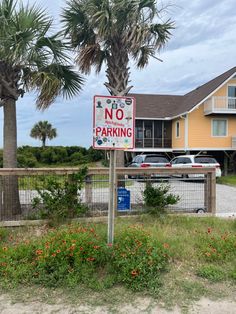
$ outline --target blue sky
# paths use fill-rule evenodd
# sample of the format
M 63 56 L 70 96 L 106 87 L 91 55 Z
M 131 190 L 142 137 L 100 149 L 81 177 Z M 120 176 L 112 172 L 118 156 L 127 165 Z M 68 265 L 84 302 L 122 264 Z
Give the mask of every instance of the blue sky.
M 235 36 L 236 23 L 235 0 L 196 0 L 192 1 L 186 0 L 174 0 L 169 8 L 168 16 L 175 21 L 176 28 L 171 39 L 166 47 L 159 55 L 163 62 L 153 59 L 143 71 L 136 70 L 131 63 L 131 82 L 133 86 L 132 93 L 168 94 L 182 94 L 191 90 L 235 66 L 236 45 Z M 107 95 L 107 91 L 103 84 L 106 80 L 104 69 L 98 76 L 93 73 L 86 78 L 86 82 L 80 95 L 69 101 L 59 97 L 47 111 L 40 112 L 35 109 L 35 98 L 33 94 L 25 94 L 24 98 L 20 99 L 17 104 L 18 138 L 18 146 L 25 145 L 40 145 L 40 143 L 29 136 L 30 130 L 35 123 L 41 120 L 48 120 L 58 130 L 58 137 L 50 142 L 50 145 L 78 145 L 88 147 L 92 144 L 92 103 L 94 94 Z M 67 3 L 63 0 L 42 0 L 36 2 L 55 18 L 55 24 L 57 28 L 61 9 Z M 2 147 L 2 107 L 0 113 L 0 147 Z M 36 1 L 28 0 L 30 4 Z

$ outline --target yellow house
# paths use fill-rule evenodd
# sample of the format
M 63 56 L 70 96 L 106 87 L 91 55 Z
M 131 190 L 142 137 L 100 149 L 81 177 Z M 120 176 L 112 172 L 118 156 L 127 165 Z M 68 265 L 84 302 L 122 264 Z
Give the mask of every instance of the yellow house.
M 195 154 L 203 151 L 213 155 L 222 163 L 227 164 L 228 160 L 234 158 L 236 150 L 236 66 L 228 71 L 222 74 L 192 91 L 184 95 L 154 95 L 132 94 L 136 99 L 136 110 L 135 137 L 136 145 L 133 151 L 137 153 L 144 152 L 163 152 L 171 154 L 190 153 Z

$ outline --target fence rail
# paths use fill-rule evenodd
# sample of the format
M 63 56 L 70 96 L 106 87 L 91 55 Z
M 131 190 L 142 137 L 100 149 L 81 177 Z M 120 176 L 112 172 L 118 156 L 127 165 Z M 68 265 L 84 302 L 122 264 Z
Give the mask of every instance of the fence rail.
M 58 208 L 60 208 L 62 202 L 67 201 L 71 207 L 78 202 L 87 208 L 87 212 L 82 215 L 93 216 L 101 216 L 107 215 L 109 192 L 109 168 L 89 168 L 83 181 L 81 186 L 76 191 L 76 196 L 71 190 L 70 183 L 73 182 L 73 174 L 78 173 L 79 168 L 17 168 L 11 169 L 5 168 L 0 170 L 0 219 L 3 221 L 42 218 L 36 215 L 46 207 L 46 201 L 42 199 L 42 194 L 49 196 L 54 192 L 54 202 L 59 201 Z M 200 208 L 210 213 L 215 213 L 216 194 L 215 189 L 216 180 L 214 168 L 128 168 L 116 168 L 116 194 L 122 186 L 130 194 L 130 210 L 119 210 L 117 214 L 129 214 L 145 211 L 145 207 L 143 194 L 148 182 L 157 187 L 162 184 L 168 184 L 171 193 L 180 196 L 180 200 L 177 204 L 169 206 L 169 210 L 175 211 L 194 212 Z M 36 210 L 34 205 L 37 199 L 40 199 L 40 204 Z M 58 192 L 58 200 L 56 197 Z M 117 194 L 115 198 L 117 201 Z

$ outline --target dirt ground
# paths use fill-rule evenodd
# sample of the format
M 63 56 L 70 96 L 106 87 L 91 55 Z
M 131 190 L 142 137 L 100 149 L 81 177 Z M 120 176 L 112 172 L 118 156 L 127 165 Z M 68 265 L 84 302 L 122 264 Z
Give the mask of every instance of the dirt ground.
M 78 305 L 73 305 L 63 304 L 61 301 L 54 304 L 48 304 L 37 301 L 26 302 L 22 303 L 20 302 L 14 303 L 9 295 L 5 294 L 0 296 L 0 313 L 3 314 L 64 314 L 74 314 L 78 313 L 89 314 L 108 314 L 112 313 L 133 314 L 145 313 L 156 314 L 179 314 L 183 313 L 200 314 L 236 314 L 236 302 L 228 300 L 222 300 L 214 301 L 204 298 L 194 304 L 187 309 L 181 309 L 176 307 L 169 311 L 162 308 L 150 298 L 137 298 L 136 302 L 131 304 L 122 304 L 118 307 L 116 306 L 115 308 L 102 306 L 93 306 L 84 304 Z

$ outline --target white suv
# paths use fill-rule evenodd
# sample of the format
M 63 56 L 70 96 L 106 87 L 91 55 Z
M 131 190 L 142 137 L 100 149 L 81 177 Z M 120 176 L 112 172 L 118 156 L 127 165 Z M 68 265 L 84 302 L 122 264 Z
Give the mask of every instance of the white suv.
M 203 155 L 182 155 L 172 159 L 170 163 L 173 168 L 182 168 L 180 167 L 186 168 L 190 167 L 192 168 L 211 167 L 215 167 L 216 171 L 216 177 L 221 177 L 221 170 L 220 165 L 216 160 L 216 159 L 211 156 Z M 197 175 L 192 175 L 195 176 Z

